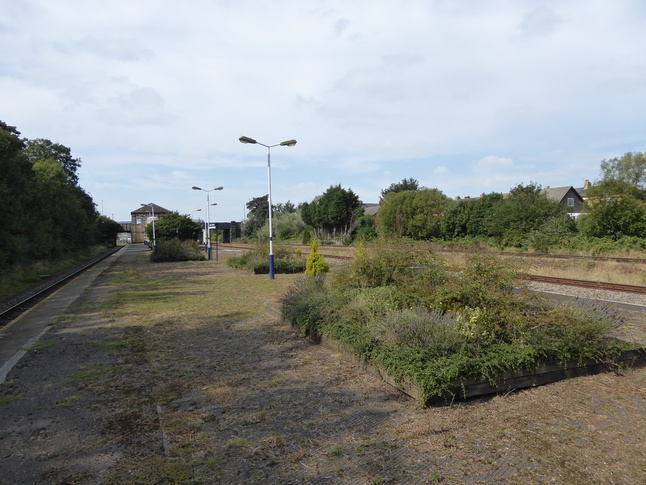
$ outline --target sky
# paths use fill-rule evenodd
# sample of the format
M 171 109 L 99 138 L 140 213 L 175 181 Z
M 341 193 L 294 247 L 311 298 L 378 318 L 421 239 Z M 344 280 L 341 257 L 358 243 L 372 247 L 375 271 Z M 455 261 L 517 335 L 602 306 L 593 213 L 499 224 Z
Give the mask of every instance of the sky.
M 130 221 L 130 212 L 149 202 L 204 221 L 208 194 L 190 187 L 224 188 L 209 194 L 211 221 L 243 220 L 247 201 L 268 193 L 268 156 L 270 152 L 272 203 L 309 202 L 335 184 L 351 190 L 365 203 L 377 203 L 382 190 L 409 177 L 452 198 L 507 191 L 519 184 L 582 187 L 585 180 L 599 180 L 601 160 L 646 150 L 646 2 L 635 0 L 125 0 L 0 0 L 0 119 L 29 139 L 43 138 L 70 148 L 73 157 L 80 158 L 79 183 L 92 197 L 100 213 L 119 221 Z M 297 145 L 268 148 L 238 142 L 243 134 L 269 146 L 295 138 Z

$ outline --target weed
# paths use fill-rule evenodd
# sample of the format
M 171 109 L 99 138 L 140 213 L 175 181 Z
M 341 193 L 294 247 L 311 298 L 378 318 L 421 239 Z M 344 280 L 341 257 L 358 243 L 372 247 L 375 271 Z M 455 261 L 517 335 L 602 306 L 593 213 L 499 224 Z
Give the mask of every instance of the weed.
M 11 394 L 1 397 L 0 398 L 0 406 L 3 406 L 9 403 L 20 399 L 20 396 Z
M 251 441 L 243 437 L 235 437 L 231 439 L 230 439 L 227 444 L 230 447 L 234 447 L 238 448 L 247 446 L 251 444 Z
M 338 445 L 336 445 L 328 451 L 328 454 L 331 456 L 340 456 L 342 453 L 342 447 Z
M 67 380 L 68 383 L 77 383 L 85 381 L 90 381 L 102 378 L 107 374 L 116 370 L 118 370 L 118 366 L 107 367 L 99 365 L 91 365 L 86 367 L 83 371 L 79 373 L 74 375 Z
M 40 340 L 36 342 L 33 345 L 28 348 L 24 349 L 26 350 L 31 351 L 41 351 L 52 347 L 56 345 L 54 344 L 56 343 L 45 340 Z
M 120 350 L 129 347 L 136 347 L 142 344 L 141 340 L 133 338 L 123 340 L 111 340 L 103 342 L 96 342 L 92 344 L 93 347 L 98 348 L 109 350 Z

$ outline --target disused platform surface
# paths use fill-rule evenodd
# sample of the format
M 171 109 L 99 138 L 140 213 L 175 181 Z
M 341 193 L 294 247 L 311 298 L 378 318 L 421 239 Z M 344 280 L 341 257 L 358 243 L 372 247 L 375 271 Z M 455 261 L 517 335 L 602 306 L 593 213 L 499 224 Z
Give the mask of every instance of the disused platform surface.
M 277 298 L 261 292 L 244 292 L 244 282 L 267 277 L 243 274 L 212 263 L 150 264 L 145 246 L 130 246 L 101 271 L 60 316 L 50 315 L 54 324 L 8 372 L 0 391 L 0 483 L 243 483 L 312 484 L 541 483 L 605 483 L 642 484 L 645 478 L 643 437 L 646 433 L 646 388 L 642 369 L 574 379 L 521 392 L 449 406 L 418 409 L 413 402 L 335 352 L 304 341 L 279 320 Z M 149 302 L 147 315 L 129 313 L 126 285 L 135 282 L 147 288 L 137 296 Z M 198 296 L 200 308 L 172 302 L 182 298 L 183 282 L 199 281 L 204 291 Z M 226 307 L 233 297 L 246 300 L 246 311 Z M 287 287 L 294 277 L 281 275 L 272 288 Z M 174 282 L 172 287 L 154 285 L 161 280 Z

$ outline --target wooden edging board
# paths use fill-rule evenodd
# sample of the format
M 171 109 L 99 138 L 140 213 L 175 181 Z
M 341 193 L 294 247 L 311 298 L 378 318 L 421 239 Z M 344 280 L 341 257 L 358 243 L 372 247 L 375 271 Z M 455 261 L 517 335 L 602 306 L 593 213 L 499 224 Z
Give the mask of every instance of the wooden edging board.
M 424 404 L 426 405 L 478 397 L 548 384 L 571 378 L 597 374 L 610 371 L 620 366 L 625 367 L 638 367 L 646 365 L 646 349 L 625 352 L 613 362 L 598 362 L 591 360 L 582 364 L 576 362 L 560 363 L 546 363 L 534 369 L 521 371 L 503 373 L 495 381 L 483 380 L 465 380 L 453 384 L 445 396 L 434 398 Z M 380 378 L 387 384 L 419 401 L 422 396 L 419 387 L 413 384 L 400 382 L 383 370 L 358 357 L 342 344 L 332 339 L 324 337 L 313 338 L 308 335 L 309 340 L 341 354 L 352 361 L 363 369 Z

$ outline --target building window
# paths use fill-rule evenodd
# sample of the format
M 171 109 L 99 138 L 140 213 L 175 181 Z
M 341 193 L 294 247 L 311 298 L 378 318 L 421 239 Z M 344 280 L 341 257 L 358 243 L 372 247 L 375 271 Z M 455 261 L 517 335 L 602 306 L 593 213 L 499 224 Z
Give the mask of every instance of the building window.
M 567 205 L 570 207 L 574 207 L 574 198 L 568 198 L 567 201 Z

